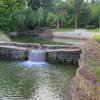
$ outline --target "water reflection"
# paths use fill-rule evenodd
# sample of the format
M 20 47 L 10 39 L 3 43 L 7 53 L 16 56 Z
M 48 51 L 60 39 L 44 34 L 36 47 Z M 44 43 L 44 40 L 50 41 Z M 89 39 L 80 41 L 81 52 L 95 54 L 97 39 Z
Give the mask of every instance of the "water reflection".
M 78 46 L 83 44 L 85 41 L 84 40 L 76 39 L 70 39 L 66 38 L 68 39 L 64 38 L 53 38 L 53 41 L 61 43 L 71 44 L 74 45 L 72 44 L 77 45 L 78 45 Z
M 4 61 L 0 61 L 0 100 L 63 100 L 63 96 L 67 85 L 74 74 L 76 69 L 75 66 L 71 65 L 51 65 L 44 67 L 32 67 L 30 68 L 17 65 L 17 63 L 16 62 Z

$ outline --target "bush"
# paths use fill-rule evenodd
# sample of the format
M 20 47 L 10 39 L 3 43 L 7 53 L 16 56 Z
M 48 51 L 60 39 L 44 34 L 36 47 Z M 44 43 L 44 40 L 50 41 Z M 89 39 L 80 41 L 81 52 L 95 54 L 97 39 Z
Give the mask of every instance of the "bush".
M 46 20 L 48 24 L 48 25 L 52 27 L 55 26 L 55 25 L 57 21 L 57 17 L 54 13 L 50 12 L 49 12 Z
M 89 29 L 95 29 L 97 27 L 93 25 L 87 25 L 86 28 Z

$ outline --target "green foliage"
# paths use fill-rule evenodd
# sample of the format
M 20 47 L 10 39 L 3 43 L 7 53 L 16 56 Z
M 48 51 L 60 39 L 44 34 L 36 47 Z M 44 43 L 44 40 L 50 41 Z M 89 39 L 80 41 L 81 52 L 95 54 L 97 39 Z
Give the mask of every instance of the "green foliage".
M 89 29 L 94 29 L 97 28 L 93 25 L 87 25 L 86 28 Z
M 85 28 L 89 26 L 99 27 L 100 25 L 100 4 L 99 0 L 94 0 L 90 3 L 86 2 L 83 1 L 85 0 L 64 0 L 66 1 L 58 0 L 0 0 L 0 29 L 1 29 L 5 31 L 23 31 L 32 30 L 36 27 L 47 26 L 56 28 L 58 25 L 58 28 L 70 28 L 75 27 L 75 24 L 78 24 L 78 27 L 85 27 Z M 77 20 L 76 18 L 77 16 Z
M 46 20 L 49 26 L 55 26 L 56 20 L 57 22 L 57 17 L 54 13 L 50 12 L 49 12 Z
M 74 27 L 75 21 L 75 17 L 71 15 L 72 16 L 68 15 L 70 16 L 67 16 L 67 18 L 66 22 L 67 20 L 66 25 L 68 27 Z
M 100 3 L 94 3 L 90 5 L 91 15 L 91 20 L 92 24 L 94 24 L 97 28 L 99 26 L 100 18 Z
M 43 22 L 45 17 L 45 12 L 43 8 L 41 7 L 40 7 L 37 12 L 38 22 L 39 23 Z

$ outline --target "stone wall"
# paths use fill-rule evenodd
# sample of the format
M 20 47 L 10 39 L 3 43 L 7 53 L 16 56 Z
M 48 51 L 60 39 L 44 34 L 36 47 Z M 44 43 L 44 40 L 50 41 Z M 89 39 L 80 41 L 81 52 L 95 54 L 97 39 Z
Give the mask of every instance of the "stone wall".
M 22 61 L 20 60 L 26 60 L 27 59 L 28 51 L 28 50 L 23 48 L 9 47 L 1 47 L 0 45 L 0 58 L 5 59 L 18 60 Z
M 80 58 L 80 50 L 78 49 L 73 48 L 72 50 L 72 48 L 68 48 L 68 47 L 66 48 L 66 46 L 64 47 L 67 49 L 60 49 L 59 48 L 63 47 L 62 48 L 65 46 L 62 47 L 63 46 L 57 47 L 59 46 L 55 47 L 57 46 L 52 46 L 48 48 L 48 46 L 47 46 L 42 50 L 45 50 L 46 54 L 46 61 L 50 63 L 56 63 L 54 62 L 59 63 L 59 62 L 66 63 L 73 63 L 71 62 L 77 63 Z M 16 46 L 12 45 L 5 45 L 7 46 L 1 45 L 0 48 L 0 58 L 5 58 L 17 60 L 23 60 L 28 58 L 28 54 L 29 50 L 35 50 L 39 47 L 35 45 L 35 46 L 34 48 L 30 48 L 30 47 L 26 45 L 25 47 L 21 45 L 22 46 L 16 45 L 18 46 L 14 45 Z
M 41 49 L 46 51 L 46 61 L 50 63 L 61 62 L 70 62 L 68 63 L 76 62 L 74 63 L 78 62 L 78 61 L 80 58 L 80 53 L 81 53 L 79 48 L 77 47 L 66 45 L 45 45 L 47 44 L 42 45 L 38 44 L 26 43 L 10 42 L 0 42 L 0 57 L 10 58 L 11 56 L 11 59 L 15 59 L 17 60 L 24 59 L 28 57 L 28 54 L 25 52 L 28 52 L 30 50 L 37 50 L 41 48 Z M 25 56 L 22 55 L 26 54 L 25 55 Z
M 68 49 L 66 50 L 70 49 L 68 50 L 74 49 L 78 49 L 79 51 L 80 48 L 73 45 L 50 45 L 45 44 L 41 45 L 42 47 L 42 49 L 50 49 L 48 50 L 52 49 L 56 49 L 54 50 L 59 49 Z
M 100 82 L 97 81 L 95 75 L 93 73 L 90 69 L 87 69 L 87 67 L 81 67 L 83 68 L 79 68 L 73 81 L 72 82 L 71 87 L 69 92 L 70 98 L 71 99 L 68 98 L 67 100 L 100 100 Z
M 100 79 L 99 74 L 100 70 L 99 66 L 100 68 L 100 44 L 97 43 L 97 42 L 90 40 L 84 45 L 83 45 L 82 49 L 82 53 L 79 65 L 79 67 L 73 80 L 71 83 L 70 88 L 68 93 L 69 93 L 67 97 L 69 97 L 65 100 L 100 100 Z M 97 68 L 96 70 L 94 69 Z M 99 73 L 96 73 L 97 72 Z
M 38 33 L 38 37 L 44 39 L 48 39 L 53 38 L 53 33 L 51 29 L 49 28 L 44 28 L 46 27 L 39 29 L 41 30 L 37 29 L 38 30 L 40 30 L 36 32 L 36 36 Z
M 11 46 L 24 48 L 34 49 L 38 49 L 40 46 L 40 44 L 36 43 L 32 44 L 34 43 L 25 43 L 13 42 L 0 42 L 0 46 Z
M 12 42 L 0 42 L 0 46 L 10 46 L 23 47 L 33 49 L 37 49 L 41 47 L 41 49 L 79 49 L 79 47 L 68 45 L 49 45 L 45 44 L 41 45 L 37 43 L 26 43 Z
M 80 58 L 80 51 L 77 49 L 72 49 L 68 50 L 64 49 L 61 49 L 57 50 L 48 50 L 46 54 L 46 61 L 50 63 L 77 63 Z
M 51 39 L 53 37 L 53 33 L 51 29 L 47 27 L 38 27 L 34 29 L 34 30 L 22 32 L 13 32 L 9 33 L 9 36 L 13 37 L 26 36 L 33 36 L 38 37 L 44 39 Z

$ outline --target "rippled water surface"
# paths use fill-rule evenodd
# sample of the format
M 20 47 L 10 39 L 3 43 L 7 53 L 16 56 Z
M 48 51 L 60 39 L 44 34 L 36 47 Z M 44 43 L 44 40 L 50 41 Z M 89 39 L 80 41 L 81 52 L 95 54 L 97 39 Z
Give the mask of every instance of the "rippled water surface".
M 0 100 L 63 100 L 63 97 L 67 88 L 68 88 L 68 85 L 71 79 L 74 75 L 76 70 L 76 66 L 70 65 L 49 65 L 42 67 L 38 67 L 33 66 L 29 68 L 30 67 L 26 67 L 18 65 L 17 62 L 13 62 L 9 61 L 0 60 Z

